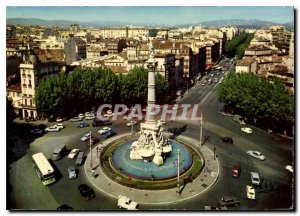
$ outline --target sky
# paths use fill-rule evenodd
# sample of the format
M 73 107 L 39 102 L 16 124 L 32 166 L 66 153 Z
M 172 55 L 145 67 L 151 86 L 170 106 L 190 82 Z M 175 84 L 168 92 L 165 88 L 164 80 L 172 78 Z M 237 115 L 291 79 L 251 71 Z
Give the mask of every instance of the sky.
M 172 25 L 174 24 L 197 23 L 206 21 L 230 19 L 259 20 L 270 21 L 278 23 L 284 23 L 293 21 L 294 17 L 294 11 L 293 7 L 272 6 L 260 6 L 256 7 L 252 6 L 238 7 L 226 6 L 228 7 L 190 6 L 181 6 L 177 7 L 163 6 L 140 6 L 133 7 L 129 6 L 123 7 L 117 6 L 113 7 L 109 6 L 77 6 L 73 7 L 67 6 L 46 6 L 42 7 L 38 6 L 6 6 L 6 18 L 38 18 L 48 20 L 53 20 L 62 19 L 66 20 L 87 22 L 92 21 L 119 21 L 131 23 L 151 23 Z

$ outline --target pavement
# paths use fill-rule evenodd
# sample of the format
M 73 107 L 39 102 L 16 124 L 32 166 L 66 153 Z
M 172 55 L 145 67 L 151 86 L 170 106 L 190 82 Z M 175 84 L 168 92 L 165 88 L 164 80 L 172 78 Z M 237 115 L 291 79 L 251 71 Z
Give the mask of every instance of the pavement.
M 190 199 L 200 195 L 212 187 L 217 180 L 219 175 L 220 168 L 218 159 L 214 157 L 212 150 L 207 147 L 208 146 L 203 145 L 200 150 L 203 157 L 204 166 L 201 174 L 190 183 L 186 184 L 179 196 L 177 193 L 177 188 L 162 190 L 142 190 L 123 186 L 118 184 L 105 175 L 100 165 L 99 156 L 97 159 L 97 147 L 101 148 L 116 140 L 130 136 L 130 133 L 113 137 L 92 148 L 92 154 L 95 170 L 95 174 L 98 174 L 96 178 L 92 177 L 92 170 L 90 166 L 91 155 L 89 154 L 84 165 L 84 172 L 88 180 L 96 189 L 113 198 L 117 199 L 119 195 L 123 195 L 129 197 L 134 201 L 140 204 L 158 205 L 175 203 Z M 199 149 L 198 142 L 194 139 L 182 135 L 177 137 L 177 139 L 195 148 Z

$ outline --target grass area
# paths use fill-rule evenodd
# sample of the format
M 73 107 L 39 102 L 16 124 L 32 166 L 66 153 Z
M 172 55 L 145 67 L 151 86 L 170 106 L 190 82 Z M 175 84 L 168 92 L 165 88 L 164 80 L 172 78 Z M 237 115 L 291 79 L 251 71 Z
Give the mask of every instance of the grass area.
M 177 178 L 175 177 L 168 179 L 159 180 L 157 179 L 140 179 L 129 176 L 123 173 L 112 165 L 112 160 L 111 156 L 115 148 L 120 145 L 126 141 L 132 140 L 135 138 L 133 137 L 129 139 L 123 139 L 117 140 L 104 148 L 101 154 L 102 161 L 101 165 L 106 175 L 114 181 L 122 185 L 129 187 L 133 187 L 138 189 L 153 190 L 158 190 L 174 188 L 177 186 Z M 195 179 L 199 175 L 203 168 L 202 159 L 200 153 L 195 149 L 188 145 L 185 145 L 192 154 L 193 156 L 193 162 L 189 170 L 180 176 L 181 185 L 185 180 L 193 181 L 191 180 Z

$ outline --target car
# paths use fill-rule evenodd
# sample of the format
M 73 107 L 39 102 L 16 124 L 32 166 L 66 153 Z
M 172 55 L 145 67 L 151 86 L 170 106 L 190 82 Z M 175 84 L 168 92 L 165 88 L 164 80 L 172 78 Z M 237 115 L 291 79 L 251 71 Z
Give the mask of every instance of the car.
M 205 210 L 227 210 L 227 207 L 223 207 L 211 206 L 205 206 Z
M 81 141 L 88 141 L 86 140 L 90 139 L 91 134 L 89 133 L 85 134 L 81 139 Z
M 97 132 L 101 135 L 106 133 L 111 130 L 113 130 L 109 127 L 104 127 Z
M 77 176 L 76 170 L 74 166 L 70 166 L 68 169 L 69 179 L 75 179 Z
M 35 129 L 30 130 L 30 133 L 33 134 L 38 135 L 42 135 L 44 132 L 45 131 L 37 128 Z
M 46 128 L 45 127 L 45 132 L 59 132 L 60 130 L 60 128 L 56 126 L 51 126 Z
M 242 131 L 248 134 L 252 134 L 252 129 L 248 127 L 245 127 L 241 128 L 241 130 Z
M 232 176 L 238 178 L 239 178 L 239 177 L 241 173 L 241 167 L 238 165 L 237 165 L 233 167 L 232 172 Z
M 86 116 L 85 119 L 88 120 L 92 120 L 96 118 L 94 114 L 89 114 L 91 115 Z
M 287 165 L 285 168 L 286 170 L 292 173 L 293 173 L 293 166 L 291 165 Z
M 205 82 L 200 85 L 204 86 L 206 85 L 206 82 Z
M 220 207 L 228 207 L 233 206 L 237 206 L 241 203 L 236 199 L 238 198 L 230 196 L 225 196 L 218 200 Z
M 253 185 L 260 185 L 261 183 L 259 174 L 256 172 L 250 172 L 251 182 Z
M 69 159 L 73 159 L 76 158 L 76 157 L 80 150 L 78 149 L 74 149 L 69 153 L 68 157 Z
M 100 126 L 110 125 L 113 123 L 110 121 L 105 120 L 107 121 L 105 121 L 97 119 L 94 119 L 92 124 L 94 128 L 95 127 Z
M 91 138 L 85 141 L 85 144 L 89 146 L 92 144 L 92 145 L 98 142 L 99 140 L 100 142 L 100 139 L 96 137 L 92 136 Z
M 118 198 L 118 204 L 117 204 L 119 208 L 124 208 L 128 210 L 137 210 L 138 206 L 138 204 L 137 203 L 133 201 L 129 198 L 125 196 L 119 195 Z
M 80 128 L 89 127 L 89 124 L 84 122 L 80 122 L 82 123 L 77 124 L 77 128 Z
M 76 166 L 81 165 L 83 164 L 84 158 L 84 153 L 83 152 L 79 152 L 79 153 L 76 160 L 75 164 Z
M 212 82 L 212 81 L 209 77 L 208 82 Z
M 62 205 L 58 207 L 57 206 L 57 210 L 62 210 L 60 211 L 69 210 L 73 210 L 73 208 L 65 204 Z
M 53 125 L 61 129 L 63 129 L 65 127 L 62 123 L 58 123 L 60 124 Z
M 83 115 L 86 117 L 90 115 L 92 113 L 88 112 L 87 112 Z
M 135 121 L 131 121 L 126 124 L 128 127 L 138 124 L 137 123 L 136 121 Z
M 108 138 L 113 136 L 117 134 L 117 133 L 111 130 L 110 131 L 104 134 L 103 133 L 103 137 Z
M 233 144 L 233 139 L 230 137 L 221 137 L 220 139 L 221 141 L 226 143 Z
M 250 199 L 255 199 L 255 190 L 253 186 L 251 186 L 247 185 L 246 188 L 247 198 Z
M 57 117 L 56 120 L 56 122 L 63 122 L 63 119 L 59 117 Z
M 214 75 L 215 74 L 211 73 L 210 76 L 213 77 Z
M 214 82 L 217 83 L 218 83 L 218 79 L 216 78 L 214 78 Z
M 80 113 L 78 116 L 78 118 L 83 119 L 84 119 L 85 115 L 84 117 L 84 114 Z
M 85 184 L 82 184 L 78 186 L 78 189 L 80 193 L 84 198 L 85 200 L 89 200 L 95 197 L 95 195 L 92 189 L 93 188 L 91 188 Z
M 263 155 L 258 151 L 249 150 L 248 152 L 247 150 L 247 153 L 248 155 L 263 161 L 264 159 L 265 161 L 265 156 Z
M 69 120 L 71 122 L 75 122 L 82 121 L 82 118 L 76 117 L 74 117 Z

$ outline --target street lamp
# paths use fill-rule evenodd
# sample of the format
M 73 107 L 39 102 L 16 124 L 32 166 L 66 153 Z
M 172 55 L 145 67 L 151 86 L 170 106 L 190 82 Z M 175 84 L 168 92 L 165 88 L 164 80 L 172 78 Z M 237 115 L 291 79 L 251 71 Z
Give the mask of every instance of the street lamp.
M 90 162 L 90 168 L 93 169 L 92 155 L 92 137 L 91 139 L 92 135 L 91 130 L 90 132 L 90 146 L 89 144 L 90 149 L 90 153 L 91 157 Z
M 180 194 L 180 171 L 179 167 L 180 169 L 179 158 L 179 154 L 180 150 L 178 148 L 177 153 L 178 153 L 177 158 L 177 191 L 176 192 L 179 197 Z
M 201 113 L 200 120 L 200 149 L 202 146 L 202 131 L 203 121 L 203 117 Z

